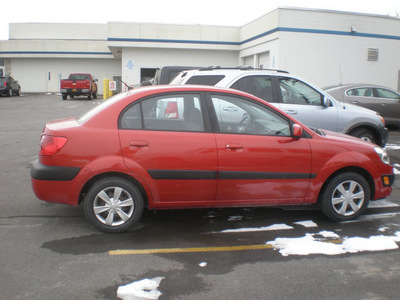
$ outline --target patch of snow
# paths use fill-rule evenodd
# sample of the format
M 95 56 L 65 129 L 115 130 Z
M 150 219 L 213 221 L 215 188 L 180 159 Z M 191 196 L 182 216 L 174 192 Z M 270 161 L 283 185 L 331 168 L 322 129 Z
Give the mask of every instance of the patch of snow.
M 395 164 L 393 165 L 394 169 L 394 174 L 400 174 L 400 165 L 399 164 Z
M 162 294 L 158 289 L 160 283 L 165 277 L 157 277 L 152 279 L 145 279 L 138 281 L 119 287 L 117 291 L 117 297 L 123 300 L 157 300 Z
M 206 267 L 207 266 L 207 262 L 202 262 L 198 265 L 201 267 Z
M 280 230 L 284 230 L 293 229 L 293 227 L 285 224 L 274 224 L 274 225 L 263 227 L 248 228 L 228 229 L 220 231 L 220 233 L 229 233 L 246 232 L 250 232 L 267 231 Z
M 239 221 L 243 219 L 243 216 L 230 216 L 228 219 L 228 221 Z
M 306 220 L 308 221 L 303 221 L 295 222 L 293 223 L 307 228 L 319 227 L 318 226 L 315 222 L 314 222 L 310 220 Z
M 397 207 L 400 205 L 396 203 L 395 203 L 385 200 L 379 200 L 375 201 L 370 201 L 368 207 L 376 208 L 389 207 Z
M 394 144 L 386 144 L 385 149 L 388 150 L 398 150 L 400 149 L 400 145 Z
M 280 252 L 283 256 L 296 255 L 322 254 L 329 255 L 336 255 L 348 253 L 354 253 L 366 251 L 378 251 L 398 249 L 398 245 L 395 243 L 400 241 L 400 231 L 393 236 L 372 236 L 368 238 L 354 237 L 345 239 L 339 244 L 321 240 L 316 236 L 333 237 L 337 239 L 338 235 L 332 232 L 322 232 L 315 234 L 307 234 L 303 237 L 297 238 L 278 238 L 267 243 L 271 245 Z
M 386 227 L 382 227 L 377 230 L 380 232 L 384 232 L 389 229 L 391 228 L 384 226 Z
M 391 213 L 386 213 L 376 214 L 362 215 L 358 218 L 354 220 L 344 221 L 341 222 L 342 224 L 353 223 L 363 222 L 389 218 L 396 217 L 394 216 L 400 215 L 400 212 L 395 212 Z

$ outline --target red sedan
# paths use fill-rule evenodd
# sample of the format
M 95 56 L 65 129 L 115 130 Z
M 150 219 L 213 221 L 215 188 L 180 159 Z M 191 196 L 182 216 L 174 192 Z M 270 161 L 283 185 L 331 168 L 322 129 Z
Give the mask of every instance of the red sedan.
M 354 219 L 364 212 L 370 200 L 381 199 L 390 195 L 394 176 L 393 169 L 384 150 L 377 146 L 343 134 L 310 129 L 261 99 L 240 91 L 202 86 L 160 86 L 142 88 L 119 94 L 101 104 L 81 117 L 49 122 L 43 130 L 39 158 L 33 165 L 31 171 L 33 189 L 38 198 L 51 202 L 63 203 L 78 206 L 82 201 L 87 219 L 97 228 L 106 232 L 120 232 L 129 229 L 139 220 L 144 209 L 164 209 L 218 207 L 302 205 L 319 203 L 322 211 L 328 218 L 338 221 Z

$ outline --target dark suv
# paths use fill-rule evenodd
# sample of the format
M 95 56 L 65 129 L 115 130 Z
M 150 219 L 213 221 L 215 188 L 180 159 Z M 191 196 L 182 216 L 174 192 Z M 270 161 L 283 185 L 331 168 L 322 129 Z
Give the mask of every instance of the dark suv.
M 21 87 L 18 82 L 19 81 L 14 80 L 11 76 L 7 76 L 5 77 L 0 77 L 0 95 L 2 95 L 4 94 L 8 96 L 12 96 L 15 95 L 20 96 L 21 94 Z
M 386 144 L 388 137 L 388 132 L 383 119 L 378 113 L 365 108 L 338 101 L 321 89 L 285 71 L 275 70 L 261 70 L 250 68 L 226 68 L 215 67 L 181 72 L 170 84 L 173 85 L 190 84 L 211 85 L 232 88 L 247 92 L 267 101 L 312 128 L 324 129 L 348 134 L 376 144 L 382 147 Z

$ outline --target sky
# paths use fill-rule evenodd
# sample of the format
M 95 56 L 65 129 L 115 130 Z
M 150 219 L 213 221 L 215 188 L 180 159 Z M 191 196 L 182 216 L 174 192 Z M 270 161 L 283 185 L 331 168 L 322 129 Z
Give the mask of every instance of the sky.
M 96 1 L 69 0 L 65 1 L 43 0 L 15 0 L 5 1 L 1 5 L 2 15 L 0 19 L 0 40 L 8 40 L 9 23 L 96 23 L 119 22 L 134 22 L 180 24 L 192 24 L 234 26 L 242 26 L 279 7 L 297 7 L 323 9 L 367 13 L 395 16 L 400 17 L 400 0 L 392 0 L 369 1 L 361 0 L 247 0 L 242 3 L 230 0 L 204 0 L 200 1 L 186 0 L 128 0 Z

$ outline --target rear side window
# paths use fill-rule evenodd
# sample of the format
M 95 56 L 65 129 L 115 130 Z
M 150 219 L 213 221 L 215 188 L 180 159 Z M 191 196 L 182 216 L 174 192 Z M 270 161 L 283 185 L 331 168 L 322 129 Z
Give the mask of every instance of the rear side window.
M 141 102 L 134 105 L 124 111 L 120 120 L 120 129 L 141 129 L 165 131 L 189 131 L 200 132 L 204 131 L 204 125 L 199 95 L 183 94 L 178 95 L 167 95 L 146 99 Z
M 369 97 L 373 97 L 373 88 L 363 87 L 365 88 L 357 88 L 349 90 L 345 93 L 349 96 L 354 96 Z
M 276 102 L 273 98 L 271 76 L 248 76 L 243 78 L 242 78 L 233 84 L 231 88 L 243 91 L 254 95 L 269 102 Z
M 226 76 L 222 75 L 211 75 L 209 76 L 193 76 L 184 84 L 208 85 L 213 86 L 214 86 L 219 82 Z

